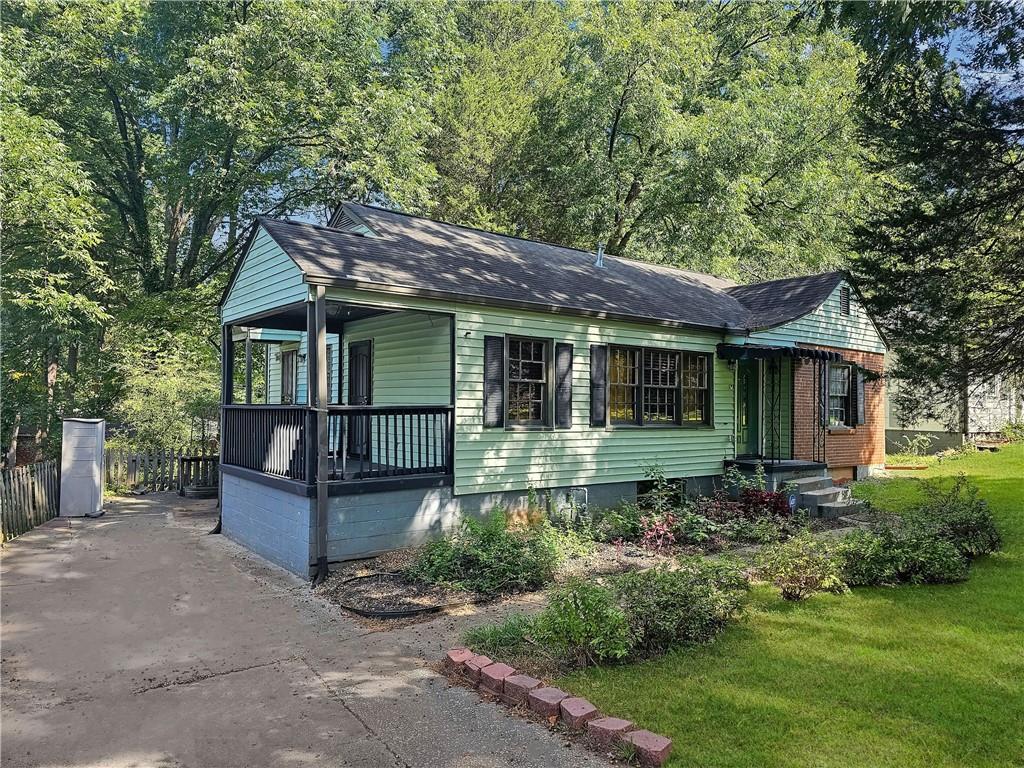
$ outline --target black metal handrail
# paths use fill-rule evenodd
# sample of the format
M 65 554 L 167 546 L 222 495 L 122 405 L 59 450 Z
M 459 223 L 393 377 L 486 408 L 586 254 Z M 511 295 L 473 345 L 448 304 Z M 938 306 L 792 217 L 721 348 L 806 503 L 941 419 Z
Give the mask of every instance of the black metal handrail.
M 328 408 L 328 443 L 330 474 L 331 480 L 360 480 L 430 474 L 452 474 L 452 434 L 455 410 L 450 406 L 332 406 Z

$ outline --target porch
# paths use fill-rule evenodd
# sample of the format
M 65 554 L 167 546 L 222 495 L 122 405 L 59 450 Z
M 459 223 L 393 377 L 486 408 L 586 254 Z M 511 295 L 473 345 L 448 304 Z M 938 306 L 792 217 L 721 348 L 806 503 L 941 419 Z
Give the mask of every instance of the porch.
M 453 466 L 454 391 L 452 319 L 449 315 L 401 310 L 329 300 L 322 294 L 317 300 L 289 305 L 268 312 L 233 320 L 223 325 L 222 429 L 221 471 L 305 496 L 317 496 L 317 483 L 324 483 L 327 496 L 406 488 L 451 485 Z

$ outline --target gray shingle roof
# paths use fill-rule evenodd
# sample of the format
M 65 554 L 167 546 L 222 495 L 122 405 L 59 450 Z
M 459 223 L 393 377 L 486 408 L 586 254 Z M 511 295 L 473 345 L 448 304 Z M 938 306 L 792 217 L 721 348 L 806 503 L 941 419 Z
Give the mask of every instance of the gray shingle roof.
M 728 293 L 743 303 L 750 310 L 750 329 L 774 327 L 802 316 L 814 310 L 824 302 L 844 277 L 842 272 L 829 272 L 814 275 L 776 280 L 753 284 L 730 287 Z
M 816 308 L 806 303 L 821 290 L 802 285 L 838 280 L 838 273 L 741 287 L 711 275 L 606 255 L 603 268 L 594 267 L 595 253 L 482 231 L 363 205 L 345 204 L 346 209 L 368 225 L 377 236 L 364 236 L 334 228 L 284 220 L 260 219 L 260 223 L 311 281 L 402 288 L 441 298 L 490 301 L 517 306 L 707 328 L 741 331 L 787 321 Z M 777 285 L 765 292 L 749 289 Z

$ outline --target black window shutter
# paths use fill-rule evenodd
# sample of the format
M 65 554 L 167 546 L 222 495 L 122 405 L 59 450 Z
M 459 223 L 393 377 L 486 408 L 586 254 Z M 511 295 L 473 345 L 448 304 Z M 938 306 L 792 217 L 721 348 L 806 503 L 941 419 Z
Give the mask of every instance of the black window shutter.
M 504 337 L 498 336 L 486 336 L 484 340 L 484 427 L 504 427 L 504 415 L 505 411 L 504 400 Z
M 555 380 L 556 384 L 555 399 L 555 427 L 568 428 L 572 426 L 572 380 L 573 346 L 567 343 L 555 343 Z
M 856 385 L 854 389 L 856 400 L 856 424 L 861 425 L 865 424 L 865 406 L 864 383 L 864 372 L 858 369 L 856 372 Z
M 607 395 L 607 345 L 590 345 L 590 425 L 596 427 L 606 427 Z

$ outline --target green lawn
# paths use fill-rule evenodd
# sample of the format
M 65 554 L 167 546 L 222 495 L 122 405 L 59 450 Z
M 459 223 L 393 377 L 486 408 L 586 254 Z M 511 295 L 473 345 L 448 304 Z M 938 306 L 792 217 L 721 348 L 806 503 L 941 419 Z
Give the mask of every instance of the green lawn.
M 911 503 L 917 491 L 916 477 L 950 476 L 963 471 L 983 490 L 1004 535 L 1004 551 L 974 562 L 968 583 L 954 585 L 859 589 L 845 596 L 819 595 L 802 604 L 785 603 L 768 587 L 755 589 L 744 618 L 709 646 L 678 651 L 648 663 L 587 670 L 564 677 L 558 684 L 589 699 L 607 713 L 628 718 L 674 739 L 671 766 L 807 766 L 910 767 L 963 766 L 1024 766 L 1024 445 L 1017 444 L 994 454 L 983 453 L 943 463 L 896 480 L 859 483 L 854 493 L 893 510 Z

